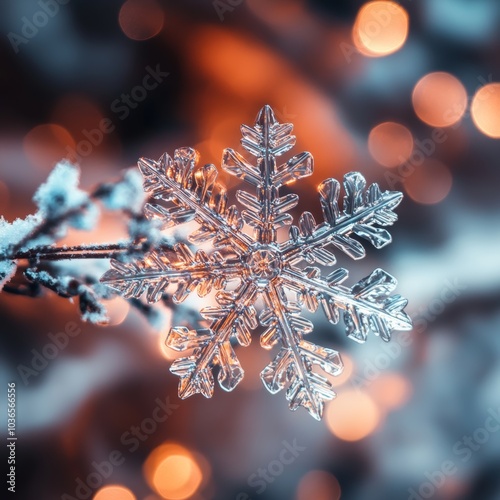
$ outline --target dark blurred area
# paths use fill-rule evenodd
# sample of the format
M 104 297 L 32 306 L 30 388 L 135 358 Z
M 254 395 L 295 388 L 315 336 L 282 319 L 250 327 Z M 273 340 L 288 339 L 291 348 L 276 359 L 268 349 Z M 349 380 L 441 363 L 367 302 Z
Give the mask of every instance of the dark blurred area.
M 316 314 L 314 335 L 319 344 L 340 350 L 346 366 L 344 374 L 332 381 L 338 394 L 319 424 L 304 411 L 290 412 L 283 394 L 268 395 L 258 377 L 271 355 L 259 347 L 257 332 L 251 346 L 237 351 L 246 373 L 243 382 L 229 395 L 216 387 L 214 398 L 177 399 L 177 379 L 168 370 L 173 354 L 163 345 L 167 328 L 156 332 L 139 314 L 118 298 L 110 305 L 111 326 L 98 327 L 80 322 L 75 305 L 50 293 L 36 299 L 0 294 L 0 379 L 3 416 L 7 382 L 17 383 L 17 498 L 39 500 L 86 498 L 101 500 L 218 499 L 391 500 L 432 498 L 446 500 L 500 500 L 500 131 L 500 3 L 496 0 L 433 0 L 385 2 L 298 0 L 86 0 L 4 0 L 0 6 L 0 213 L 9 221 L 33 212 L 32 195 L 59 159 L 66 157 L 79 163 L 85 188 L 114 179 L 140 157 L 156 158 L 185 145 L 198 149 L 202 162 L 219 165 L 224 147 L 240 149 L 240 123 L 252 124 L 261 106 L 271 104 L 279 121 L 295 123 L 296 151 L 309 150 L 315 158 L 315 174 L 291 187 L 301 198 L 295 218 L 305 209 L 322 219 L 316 187 L 323 179 L 356 170 L 383 188 L 404 191 L 391 246 L 369 253 L 363 261 L 338 260 L 350 270 L 350 284 L 380 267 L 398 278 L 398 292 L 408 298 L 414 332 L 395 333 L 389 345 L 374 336 L 361 346 L 345 339 L 343 325 L 332 326 Z M 71 232 L 63 243 L 116 241 L 126 235 L 117 218 L 105 217 L 93 233 Z M 52 360 L 35 359 L 58 332 L 78 331 Z M 234 193 L 238 182 L 221 171 L 220 177 Z M 19 364 L 35 369 L 36 374 L 20 376 Z M 196 312 L 203 300 L 196 298 L 189 304 Z

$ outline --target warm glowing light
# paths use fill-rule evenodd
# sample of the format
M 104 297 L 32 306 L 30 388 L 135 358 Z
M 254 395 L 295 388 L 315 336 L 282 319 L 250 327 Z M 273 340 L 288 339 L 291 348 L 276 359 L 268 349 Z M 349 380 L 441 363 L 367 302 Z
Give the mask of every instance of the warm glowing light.
M 471 111 L 473 121 L 477 128 L 484 134 L 493 138 L 500 138 L 500 83 L 491 83 L 479 89 L 472 100 Z
M 440 162 L 433 160 L 428 160 L 427 162 L 417 167 L 411 175 L 405 179 L 404 185 L 407 193 L 414 201 L 424 204 L 436 204 L 443 200 L 449 193 L 451 189 L 453 181 L 451 172 L 445 165 Z
M 127 0 L 122 6 L 119 13 L 119 23 L 122 30 L 126 36 L 133 40 L 141 41 L 149 39 L 155 36 L 162 30 L 164 22 L 164 14 L 162 8 L 156 0 Z
M 329 376 L 328 378 L 331 384 L 336 387 L 343 385 L 344 383 L 348 381 L 352 374 L 354 369 L 354 364 L 352 360 L 348 355 L 342 354 L 342 357 L 341 357 L 344 368 L 341 374 L 337 376 Z
M 160 446 L 151 453 L 144 465 L 144 472 L 149 485 L 163 498 L 169 500 L 180 500 L 189 498 L 197 491 L 201 484 L 203 479 L 202 470 L 194 455 L 185 448 L 179 445 L 172 443 L 168 443 Z
M 49 123 L 36 126 L 27 133 L 24 139 L 24 150 L 27 157 L 34 166 L 45 169 L 49 169 L 53 167 L 55 163 L 68 156 L 70 152 L 75 146 L 75 142 L 68 130 L 57 124 Z
M 109 485 L 103 487 L 97 492 L 93 498 L 93 500 L 136 500 L 135 496 L 129 489 L 122 486 L 116 485 Z
M 427 75 L 420 79 L 414 89 L 412 97 L 414 109 L 419 118 L 426 123 L 432 126 L 439 127 L 445 127 L 450 126 L 460 121 L 465 112 L 467 105 L 467 94 L 465 88 L 457 78 L 450 74 L 443 72 L 435 72 Z
M 326 419 L 327 424 L 331 432 L 340 439 L 347 441 L 357 441 L 363 439 L 375 430 L 379 423 L 381 418 L 379 409 L 372 399 L 363 391 L 357 389 L 353 389 L 342 392 L 335 401 L 327 406 Z
M 399 373 L 386 373 L 373 380 L 369 387 L 370 395 L 384 408 L 388 410 L 398 408 L 408 401 L 411 394 L 411 385 L 409 381 Z
M 121 324 L 125 319 L 129 311 L 130 307 L 129 303 L 121 297 L 117 297 L 105 302 L 105 305 L 109 319 L 108 325 L 113 326 Z
M 403 7 L 392 1 L 373 1 L 362 6 L 356 18 L 353 28 L 353 41 L 359 51 L 365 55 L 373 57 L 378 57 L 390 54 L 400 49 L 405 42 L 408 35 L 409 19 L 407 12 Z
M 296 500 L 339 500 L 341 497 L 341 488 L 339 483 L 335 476 L 327 472 L 318 470 L 314 470 L 309 472 L 302 477 L 297 488 Z
M 378 125 L 372 129 L 369 135 L 368 144 L 369 150 L 373 158 L 382 165 L 386 167 L 395 167 L 407 161 L 413 150 L 413 138 L 411 132 L 404 126 L 400 124 L 392 122 L 385 122 Z

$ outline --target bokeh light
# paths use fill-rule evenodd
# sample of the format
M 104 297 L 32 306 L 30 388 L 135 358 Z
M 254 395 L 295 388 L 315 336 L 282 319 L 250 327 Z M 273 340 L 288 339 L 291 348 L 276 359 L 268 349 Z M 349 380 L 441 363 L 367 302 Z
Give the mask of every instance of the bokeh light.
M 435 72 L 426 75 L 418 81 L 413 91 L 412 98 L 414 109 L 418 117 L 424 122 L 432 126 L 439 127 L 445 127 L 450 126 L 460 121 L 466 111 L 467 103 L 467 94 L 465 89 L 461 82 L 454 76 L 448 73 L 442 72 Z
M 94 495 L 93 500 L 136 500 L 135 496 L 129 489 L 119 485 L 109 485 L 103 487 L 99 489 L 97 493 Z
M 446 165 L 436 160 L 427 160 L 425 163 L 417 167 L 413 173 L 405 179 L 404 184 L 406 192 L 414 201 L 424 204 L 436 204 L 443 200 L 450 192 L 453 182 L 452 174 Z
M 124 34 L 132 40 L 140 41 L 149 39 L 155 36 L 162 30 L 164 22 L 164 13 L 159 3 L 155 0 L 127 0 L 122 6 L 119 13 L 119 24 Z
M 72 151 L 75 146 L 75 142 L 72 136 L 67 129 L 58 124 L 52 123 L 47 123 L 36 126 L 28 132 L 24 138 L 24 152 L 31 163 L 35 166 L 44 170 L 48 170 L 63 158 L 68 157 L 70 147 Z
M 163 498 L 167 500 L 181 500 L 191 497 L 198 489 L 202 483 L 203 477 L 202 470 L 194 455 L 184 447 L 174 443 L 167 443 L 156 448 L 149 456 L 144 465 L 144 473 L 147 481 L 153 490 Z
M 403 7 L 394 2 L 388 1 L 373 1 L 362 6 L 356 18 L 353 28 L 353 40 L 356 47 L 362 54 L 373 57 L 378 57 L 387 55 L 396 51 L 402 47 L 408 37 L 409 19 L 407 12 Z
M 371 382 L 369 389 L 370 394 L 376 402 L 380 404 L 384 409 L 391 410 L 400 407 L 407 402 L 411 395 L 412 388 L 409 380 L 399 373 L 384 373 Z
M 309 472 L 301 478 L 297 489 L 296 500 L 339 500 L 341 497 L 341 488 L 339 483 L 335 476 L 325 471 L 317 470 Z
M 374 431 L 380 422 L 381 417 L 379 409 L 371 397 L 361 390 L 352 389 L 343 392 L 338 396 L 336 400 L 327 406 L 326 417 L 326 423 L 331 432 L 337 437 L 345 441 L 357 441 L 363 439 Z
M 480 88 L 476 93 L 473 99 L 471 107 L 471 113 L 473 121 L 477 128 L 484 134 L 493 138 L 500 138 L 500 83 L 491 83 Z
M 377 162 L 386 167 L 395 167 L 408 160 L 413 150 L 413 137 L 410 131 L 403 125 L 393 122 L 383 122 L 372 129 L 369 135 L 368 144 L 369 150 L 372 156 Z
M 106 308 L 109 321 L 108 326 L 115 326 L 121 324 L 126 318 L 130 309 L 130 305 L 124 298 L 120 297 L 116 297 L 104 303 Z

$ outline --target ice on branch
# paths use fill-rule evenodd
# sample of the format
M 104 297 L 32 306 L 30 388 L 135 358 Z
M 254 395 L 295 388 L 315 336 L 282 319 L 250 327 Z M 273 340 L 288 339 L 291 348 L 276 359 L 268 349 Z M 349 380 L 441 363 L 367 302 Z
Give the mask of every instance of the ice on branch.
M 32 297 L 39 297 L 43 290 L 50 290 L 61 297 L 78 300 L 81 316 L 84 321 L 100 324 L 108 322 L 104 301 L 113 298 L 117 294 L 98 281 L 103 271 L 97 259 L 108 259 L 114 255 L 123 261 L 144 256 L 153 243 L 158 248 L 170 247 L 167 239 L 162 236 L 157 222 L 150 221 L 143 215 L 144 193 L 142 186 L 142 176 L 135 169 L 125 171 L 120 180 L 99 185 L 93 190 L 87 192 L 80 187 L 80 169 L 67 161 L 61 161 L 54 168 L 45 182 L 38 189 L 33 198 L 37 208 L 36 214 L 9 223 L 0 216 L 0 291 Z M 57 242 L 66 235 L 70 227 L 82 230 L 91 230 L 98 224 L 101 208 L 123 212 L 128 223 L 129 240 L 107 244 L 88 244 L 76 246 L 56 246 Z M 156 325 L 161 323 L 161 311 L 134 298 L 130 303 Z
M 313 324 L 302 316 L 303 307 L 312 312 L 320 308 L 332 324 L 343 321 L 347 336 L 362 343 L 370 332 L 388 341 L 393 330 L 409 330 L 412 322 L 404 311 L 407 301 L 398 295 L 392 295 L 397 280 L 379 268 L 352 286 L 345 285 L 349 271 L 335 265 L 337 251 L 356 259 L 364 258 L 366 243 L 380 249 L 392 241 L 386 228 L 397 220 L 394 210 L 403 198 L 401 192 L 381 191 L 377 183 L 367 186 L 363 176 L 356 172 L 345 175 L 342 187 L 336 179 L 326 179 L 318 188 L 324 220 L 318 223 L 310 212 L 303 212 L 295 226 L 290 211 L 300 202 L 297 194 L 279 194 L 283 186 L 310 175 L 313 171 L 313 156 L 304 151 L 283 162 L 280 158 L 296 145 L 291 124 L 278 124 L 270 106 L 265 106 L 259 113 L 254 126 L 242 125 L 242 146 L 255 160 L 250 160 L 231 148 L 223 151 L 222 168 L 247 185 L 235 194 L 242 208 L 229 204 L 226 189 L 218 180 L 218 171 L 214 165 L 198 166 L 199 154 L 191 148 L 177 149 L 172 157 L 165 153 L 158 161 L 142 158 L 138 164 L 149 200 L 145 207 L 146 216 L 166 229 L 190 222 L 196 224 L 185 243 L 178 243 L 171 251 L 153 247 L 145 257 L 132 262 L 112 261 L 112 268 L 104 274 L 101 281 L 126 297 L 137 298 L 145 295 L 148 302 L 155 303 L 170 289 L 175 303 L 181 303 L 194 291 L 202 298 L 214 290 L 217 305 L 201 309 L 201 315 L 209 327 L 197 331 L 183 327 L 172 327 L 166 341 L 168 346 L 186 354 L 173 363 L 171 371 L 180 377 L 179 394 L 182 399 L 198 392 L 209 398 L 214 390 L 214 368 L 220 386 L 227 391 L 233 390 L 245 375 L 237 357 L 237 346 L 248 346 L 252 338 L 251 331 L 260 326 L 263 330 L 259 341 L 264 349 L 276 349 L 276 358 L 260 373 L 264 385 L 272 394 L 284 390 L 292 411 L 302 405 L 316 420 L 322 417 L 324 402 L 336 396 L 325 374 L 339 375 L 343 368 L 338 351 L 315 345 L 304 338 L 313 330 Z M 288 240 L 278 243 L 278 230 L 290 225 Z M 325 277 L 315 264 L 334 268 Z M 258 297 L 265 305 L 261 311 L 256 308 Z M 244 226 L 253 230 L 250 237 Z M 209 242 L 213 251 L 206 251 Z

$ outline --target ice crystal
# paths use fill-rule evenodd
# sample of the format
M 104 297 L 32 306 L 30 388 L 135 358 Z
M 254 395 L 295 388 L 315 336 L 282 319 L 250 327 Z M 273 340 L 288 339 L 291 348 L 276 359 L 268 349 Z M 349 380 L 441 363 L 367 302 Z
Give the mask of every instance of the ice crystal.
M 221 388 L 231 392 L 242 379 L 244 373 L 234 350 L 234 345 L 249 346 L 252 332 L 259 324 L 264 328 L 259 342 L 264 349 L 278 348 L 276 357 L 261 373 L 262 382 L 272 394 L 285 390 L 292 411 L 303 405 L 316 420 L 321 418 L 325 401 L 335 397 L 332 385 L 319 369 L 330 375 L 339 375 L 343 367 L 338 351 L 310 343 L 304 337 L 314 329 L 312 323 L 300 314 L 303 307 L 312 312 L 321 308 L 329 321 L 336 324 L 342 316 L 348 337 L 363 343 L 370 331 L 388 342 L 392 330 L 409 330 L 412 324 L 404 309 L 407 301 L 399 295 L 391 295 L 397 280 L 379 268 L 351 287 L 343 285 L 349 271 L 339 267 L 325 277 L 314 263 L 324 266 L 334 266 L 337 260 L 331 250 L 336 249 L 355 259 L 364 258 L 365 248 L 354 236 L 365 239 L 378 249 L 391 242 L 391 235 L 382 227 L 391 225 L 398 219 L 393 211 L 402 199 L 402 193 L 380 190 L 376 183 L 367 187 L 362 175 L 356 172 L 345 175 L 343 204 L 339 203 L 340 183 L 332 178 L 322 182 L 318 188 L 324 221 L 318 224 L 311 213 L 304 211 L 295 227 L 289 211 L 300 202 L 296 194 L 279 195 L 281 187 L 313 173 L 313 156 L 305 151 L 278 165 L 276 160 L 295 145 L 291 124 L 278 124 L 270 107 L 266 105 L 258 115 L 254 127 L 242 125 L 242 147 L 257 159 L 254 165 L 233 149 L 225 149 L 221 168 L 253 187 L 255 193 L 238 190 L 235 197 L 245 208 L 241 213 L 235 205 L 229 206 L 226 190 L 217 180 L 217 168 L 213 165 L 197 166 L 199 154 L 191 148 L 176 149 L 173 158 L 165 154 L 157 161 L 143 158 L 137 163 L 144 178 L 144 188 L 152 200 L 144 207 L 148 217 L 160 221 L 164 229 L 191 221 L 198 223 L 188 238 L 189 244 L 180 242 L 169 252 L 153 248 L 144 259 L 127 263 L 114 261 L 101 280 L 127 297 L 138 297 L 145 293 L 148 302 L 157 302 L 171 285 L 174 303 L 182 303 L 194 289 L 203 298 L 214 289 L 217 305 L 201 309 L 201 316 L 209 322 L 209 327 L 195 331 L 181 326 L 170 328 L 166 342 L 171 349 L 188 353 L 172 363 L 171 371 L 180 377 L 179 396 L 183 399 L 197 392 L 211 398 L 214 388 L 214 368 Z M 278 242 L 277 230 L 291 224 L 288 240 Z M 208 252 L 198 247 L 210 240 L 214 251 Z

